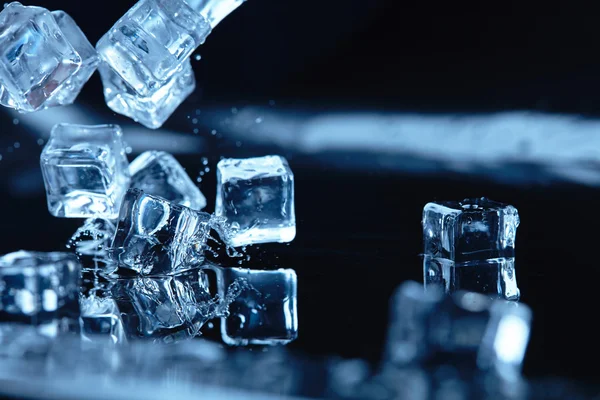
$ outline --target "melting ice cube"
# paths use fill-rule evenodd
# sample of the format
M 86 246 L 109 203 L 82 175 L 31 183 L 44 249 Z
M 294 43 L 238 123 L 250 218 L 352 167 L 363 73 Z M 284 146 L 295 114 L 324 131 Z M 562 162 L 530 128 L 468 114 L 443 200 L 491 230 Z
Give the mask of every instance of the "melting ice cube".
M 466 199 L 460 202 L 442 202 L 428 203 L 423 210 L 424 260 L 424 281 L 426 286 L 439 285 L 449 292 L 464 290 L 482 293 L 510 300 L 518 300 L 520 294 L 516 282 L 514 251 L 516 231 L 519 224 L 519 217 L 516 209 L 512 206 L 499 203 L 483 198 L 477 199 Z
M 195 184 L 191 180 L 186 172 L 176 159 L 171 154 L 161 151 L 147 151 L 138 156 L 129 166 L 131 177 L 131 188 L 136 188 L 141 190 L 148 194 L 161 197 L 173 203 L 181 205 L 196 210 L 200 210 L 206 206 L 206 199 Z
M 102 125 L 90 126 L 67 124 L 56 124 L 52 130 L 51 137 L 42 152 L 40 161 L 47 195 L 48 208 L 51 214 L 58 217 L 77 218 L 97 217 L 110 219 L 117 218 L 121 200 L 129 183 L 130 179 L 120 126 L 112 125 Z
M 0 104 L 24 112 L 31 112 L 50 107 L 71 104 L 96 68 L 99 60 L 96 52 L 80 29 L 68 15 L 61 11 L 50 12 L 44 8 L 32 6 L 24 6 L 17 2 L 8 3 L 0 14 Z
M 271 271 L 255 270 L 236 268 L 217 268 L 219 294 L 223 296 L 230 285 L 237 280 L 243 279 L 248 284 L 229 307 L 229 317 L 222 318 L 221 333 L 224 342 L 231 345 L 265 344 L 267 345 L 286 344 L 297 338 L 298 330 L 297 301 L 297 279 L 295 271 L 288 269 L 280 269 Z
M 170 202 L 162 198 L 149 195 L 137 189 L 130 189 L 125 196 L 118 221 L 117 230 L 111 249 L 112 257 L 118 262 L 120 267 L 131 269 L 139 273 L 146 275 L 168 274 L 197 267 L 204 259 L 204 251 L 210 228 L 211 215 L 200 211 L 196 211 Z
M 266 156 L 262 157 L 243 159 L 222 159 L 217 166 L 217 196 L 215 214 L 226 218 L 232 229 L 231 235 L 228 240 L 232 246 L 241 246 L 255 243 L 278 242 L 289 242 L 294 239 L 296 232 L 294 201 L 294 176 L 286 160 L 280 156 Z
M 78 331 L 79 307 L 78 299 L 80 279 L 80 267 L 76 257 L 72 254 L 55 252 L 49 253 L 18 251 L 0 257 L 0 336 L 9 335 L 12 330 L 10 326 L 14 324 L 37 326 L 37 332 L 46 336 L 53 336 L 60 332 Z M 4 330 L 7 325 L 9 329 Z

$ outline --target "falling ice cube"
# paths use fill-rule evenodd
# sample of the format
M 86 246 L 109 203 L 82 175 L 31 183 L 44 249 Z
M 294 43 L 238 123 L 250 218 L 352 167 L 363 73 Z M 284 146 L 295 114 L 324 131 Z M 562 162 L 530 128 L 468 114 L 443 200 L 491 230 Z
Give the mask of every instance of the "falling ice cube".
M 514 380 L 519 377 L 523 361 L 529 340 L 532 315 L 531 309 L 527 306 L 520 303 L 495 301 L 490 308 L 490 319 L 478 352 L 478 364 L 481 369 L 492 371 L 507 380 Z
M 206 206 L 206 199 L 176 159 L 168 153 L 160 151 L 147 151 L 138 156 L 129 166 L 131 177 L 131 183 L 130 187 L 139 189 L 150 195 L 161 197 L 173 203 L 178 204 L 196 210 L 200 210 Z
M 87 341 L 103 340 L 104 338 L 108 343 L 115 344 L 120 344 L 125 343 L 126 339 L 120 312 L 114 299 L 107 297 L 98 297 L 93 295 L 86 297 L 81 297 L 80 302 L 81 312 L 82 338 Z
M 228 242 L 233 246 L 239 246 L 256 243 L 277 242 L 290 242 L 295 238 L 296 230 L 294 203 L 294 179 L 293 174 L 286 160 L 280 156 L 267 156 L 262 157 L 243 159 L 222 159 L 217 166 L 217 196 L 215 214 L 226 218 L 232 229 Z
M 205 247 L 211 224 L 211 215 L 169 202 L 162 198 L 149 195 L 138 189 L 129 189 L 123 201 L 117 227 L 117 231 L 112 246 L 112 258 L 116 260 L 120 267 L 127 268 L 145 275 L 167 274 L 192 268 L 199 265 L 203 261 Z
M 41 167 L 46 188 L 48 208 L 51 214 L 58 217 L 79 218 L 96 217 L 113 219 L 117 217 L 121 200 L 130 181 L 127 161 L 120 127 L 113 125 L 102 125 L 90 126 L 66 124 L 56 124 L 52 130 L 51 137 L 41 153 Z
M 101 38 L 96 47 L 105 64 L 101 68 L 107 104 L 113 111 L 130 117 L 150 128 L 158 128 L 193 90 L 195 83 L 188 56 L 202 43 L 211 31 L 211 27 L 204 17 L 194 10 L 184 0 L 140 0 Z
M 189 59 L 184 61 L 180 69 L 149 93 L 144 96 L 134 89 L 119 75 L 105 63 L 100 63 L 99 70 L 104 87 L 104 94 L 107 105 L 115 112 L 131 118 L 149 128 L 154 129 L 161 127 L 164 123 L 179 106 L 195 89 L 195 79 Z
M 403 366 L 426 359 L 430 354 L 430 348 L 427 340 L 429 316 L 437 309 L 444 293 L 435 287 L 425 292 L 422 284 L 408 280 L 400 286 L 392 297 L 390 305 L 391 310 L 385 354 L 385 361 L 393 365 Z
M 129 279 L 118 279 L 113 288 L 113 295 L 118 304 L 123 316 L 128 335 L 152 338 L 164 342 L 172 342 L 191 338 L 199 334 L 201 328 L 208 320 L 224 315 L 230 302 L 240 294 L 239 283 L 235 282 L 222 298 L 213 298 L 210 292 L 208 275 L 202 269 L 194 269 L 167 276 L 143 277 L 136 277 Z
M 15 324 L 35 326 L 38 333 L 47 336 L 53 336 L 60 332 L 78 331 L 79 309 L 78 301 L 80 277 L 80 267 L 76 257 L 72 254 L 55 252 L 49 253 L 18 251 L 0 257 L 0 336 L 9 335 L 12 330 L 3 328 Z
M 42 7 L 24 6 L 16 1 L 6 5 L 0 16 L 0 104 L 24 112 L 31 112 L 55 106 L 71 104 L 75 99 L 83 86 L 96 69 L 99 59 L 96 52 L 74 21 L 65 13 L 61 11 L 50 12 Z
M 467 199 L 460 202 L 442 202 L 428 203 L 423 210 L 424 260 L 424 281 L 426 286 L 439 285 L 449 292 L 464 290 L 482 293 L 510 300 L 518 300 L 519 292 L 516 282 L 514 252 L 516 231 L 519 224 L 519 217 L 516 209 L 512 206 L 494 202 L 485 198 Z
M 219 295 L 224 296 L 231 283 L 242 280 L 247 284 L 229 307 L 229 317 L 222 318 L 221 329 L 222 340 L 229 345 L 246 345 L 250 344 L 269 345 L 286 344 L 297 338 L 298 330 L 297 301 L 297 275 L 292 269 L 280 269 L 271 271 L 255 270 L 236 268 L 221 268 L 217 270 Z

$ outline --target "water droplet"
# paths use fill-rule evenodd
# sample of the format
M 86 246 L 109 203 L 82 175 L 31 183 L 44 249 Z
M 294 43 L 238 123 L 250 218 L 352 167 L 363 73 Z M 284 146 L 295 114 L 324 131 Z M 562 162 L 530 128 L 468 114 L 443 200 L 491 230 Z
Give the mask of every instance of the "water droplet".
M 40 138 L 37 140 L 37 144 L 41 146 L 42 145 L 44 144 L 44 139 Z
M 211 135 L 216 135 L 217 134 L 217 130 L 213 129 L 212 131 L 211 129 Z
M 19 119 L 15 118 L 13 120 L 13 124 L 16 125 L 18 125 L 20 123 Z
M 127 146 L 125 149 L 126 154 L 131 154 L 132 152 L 133 151 L 131 146 Z
M 16 149 L 20 148 L 20 142 L 15 142 L 13 146 L 14 146 L 15 150 Z
M 207 157 L 202 157 L 201 160 L 202 164 L 206 166 L 207 164 L 208 166 L 208 161 Z
M 207 167 L 205 167 L 204 172 L 207 173 L 211 170 L 210 169 L 207 165 Z
M 196 54 L 194 57 L 194 58 L 196 61 L 200 61 L 201 60 L 201 56 L 200 54 Z
M 256 123 L 259 124 L 263 122 L 263 118 L 261 117 L 257 117 L 255 120 Z
M 209 329 L 213 329 L 214 327 L 214 326 L 213 322 L 208 322 L 207 326 Z
M 198 134 L 199 133 L 199 129 L 198 128 L 194 128 L 193 131 L 194 134 Z
M 275 106 L 276 102 L 275 104 L 275 100 L 269 100 L 268 104 L 272 107 Z
M 232 107 L 231 109 L 231 113 L 233 114 L 237 114 L 238 113 L 238 109 L 236 107 Z
M 238 147 L 238 148 L 242 146 L 242 142 L 240 141 L 236 141 L 236 147 Z
M 200 109 L 196 109 L 195 112 L 196 115 L 200 115 L 201 114 L 201 110 Z
M 198 123 L 198 119 L 197 118 L 193 118 L 192 120 L 192 124 L 197 124 Z

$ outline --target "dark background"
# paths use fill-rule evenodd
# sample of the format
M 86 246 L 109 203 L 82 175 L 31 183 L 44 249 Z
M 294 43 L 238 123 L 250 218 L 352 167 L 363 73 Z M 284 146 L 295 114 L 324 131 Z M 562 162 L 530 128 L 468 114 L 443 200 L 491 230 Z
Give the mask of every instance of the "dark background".
M 288 157 L 296 178 L 297 239 L 289 245 L 267 245 L 251 249 L 250 267 L 283 267 L 296 269 L 299 279 L 299 339 L 289 346 L 307 353 L 367 358 L 375 363 L 381 354 L 387 322 L 389 297 L 400 282 L 409 279 L 422 281 L 420 220 L 422 207 L 430 200 L 457 200 L 470 196 L 484 196 L 516 206 L 522 218 L 517 237 L 517 276 L 523 302 L 534 308 L 534 323 L 524 371 L 530 377 L 557 375 L 593 382 L 598 372 L 594 365 L 600 354 L 596 328 L 598 263 L 594 256 L 598 241 L 600 191 L 597 187 L 553 179 L 503 180 L 481 173 L 451 172 L 423 159 L 418 168 L 390 170 L 355 153 L 334 154 L 343 164 L 324 157 L 254 141 L 251 134 L 242 141 L 228 133 L 227 126 L 218 121 L 219 111 L 259 106 L 268 108 L 273 112 L 302 116 L 338 111 L 351 112 L 370 111 L 477 114 L 518 110 L 581 114 L 593 118 L 600 110 L 600 59 L 598 50 L 600 27 L 594 10 L 578 10 L 574 13 L 525 6 L 518 2 L 464 4 L 362 0 L 297 1 L 250 0 L 222 22 L 199 49 L 202 61 L 193 61 L 198 89 L 160 130 L 143 132 L 149 138 L 160 138 L 163 130 L 182 133 L 202 141 L 202 152 L 175 154 L 194 178 L 202 167 L 200 157 L 208 157 L 211 170 L 200 184 L 212 212 L 215 195 L 214 167 L 220 156 L 242 157 L 278 153 Z M 5 110 L 1 112 L 0 167 L 3 214 L 0 253 L 22 249 L 59 250 L 81 221 L 55 219 L 48 215 L 38 163 L 41 148 L 36 139 L 49 136 L 27 124 L 27 117 Z M 37 5 L 70 12 L 93 44 L 134 2 L 109 0 L 100 4 L 73 0 L 36 1 Z M 130 121 L 111 112 L 104 104 L 99 76 L 95 74 L 76 103 L 96 123 L 123 123 L 127 140 Z M 213 117 L 193 124 L 189 117 L 208 113 Z M 520 168 L 515 172 L 519 178 L 537 169 Z M 131 158 L 141 151 L 134 146 Z M 50 119 L 59 114 L 45 113 Z

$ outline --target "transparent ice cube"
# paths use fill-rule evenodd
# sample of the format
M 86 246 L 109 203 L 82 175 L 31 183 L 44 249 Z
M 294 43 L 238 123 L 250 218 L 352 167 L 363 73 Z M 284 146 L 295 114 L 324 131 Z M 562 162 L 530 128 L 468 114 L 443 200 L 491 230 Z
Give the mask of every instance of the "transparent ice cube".
M 464 199 L 460 202 L 442 202 L 428 203 L 423 210 L 424 260 L 424 280 L 426 288 L 433 285 L 442 286 L 448 293 L 464 289 L 510 300 L 519 300 L 519 291 L 517 287 L 514 260 L 514 252 L 516 231 L 519 224 L 519 215 L 514 207 L 489 200 L 485 198 Z
M 226 218 L 232 229 L 232 233 L 228 239 L 231 245 L 236 247 L 250 244 L 272 242 L 289 242 L 294 239 L 296 232 L 296 227 L 294 205 L 294 179 L 293 174 L 285 158 L 278 156 L 266 156 L 262 157 L 243 159 L 222 159 L 217 166 L 217 196 L 215 214 Z
M 427 341 L 428 323 L 430 316 L 437 308 L 443 297 L 443 292 L 436 287 L 425 292 L 422 284 L 411 281 L 406 281 L 398 288 L 392 297 L 390 305 L 390 320 L 386 345 L 385 360 L 393 365 L 402 366 L 426 359 L 430 354 L 430 349 Z
M 118 262 L 119 267 L 128 268 L 144 275 L 170 274 L 198 266 L 204 259 L 204 251 L 211 224 L 211 215 L 172 203 L 162 198 L 147 194 L 138 189 L 129 189 L 123 201 L 117 227 L 117 231 L 112 246 L 111 254 L 113 259 Z
M 93 126 L 66 124 L 56 124 L 52 130 L 51 137 L 41 153 L 41 167 L 46 188 L 48 208 L 51 214 L 58 217 L 79 218 L 96 217 L 113 219 L 117 217 L 121 200 L 130 180 L 127 161 L 120 127 L 113 125 L 97 125 Z
M 228 15 L 247 0 L 186 0 L 190 7 L 200 13 L 208 22 L 212 29 Z
M 117 344 L 126 343 L 126 339 L 120 312 L 114 299 L 107 297 L 98 297 L 93 295 L 80 298 L 82 334 L 82 339 L 88 341 L 92 341 L 106 338 L 108 343 Z
M 113 294 L 122 313 L 126 330 L 130 336 L 135 336 L 153 338 L 162 342 L 173 342 L 191 338 L 199 334 L 201 327 L 210 319 L 224 315 L 227 311 L 228 304 L 239 295 L 242 285 L 240 281 L 233 281 L 222 298 L 213 298 L 210 293 L 208 277 L 203 269 L 194 269 L 167 276 L 143 277 L 135 277 L 131 279 L 118 279 L 113 288 Z
M 155 85 L 151 91 L 144 95 L 140 94 L 119 75 L 105 63 L 100 63 L 99 70 L 104 87 L 104 94 L 107 105 L 115 112 L 131 118 L 149 128 L 154 129 L 161 127 L 164 123 L 179 106 L 195 89 L 195 79 L 189 59 L 185 59 L 181 68 L 163 82 Z
M 131 177 L 131 183 L 130 187 L 139 189 L 148 194 L 161 197 L 173 203 L 181 205 L 196 210 L 200 210 L 206 206 L 206 199 L 195 184 L 191 180 L 186 172 L 176 159 L 171 154 L 161 151 L 147 151 L 138 156 L 129 166 Z
M 480 368 L 494 372 L 504 379 L 511 381 L 517 379 L 520 375 L 522 365 L 529 339 L 532 315 L 531 309 L 524 304 L 508 302 L 495 301 L 490 308 L 490 319 L 478 352 L 478 364 Z
M 8 335 L 15 330 L 4 327 L 16 324 L 34 326 L 39 334 L 51 337 L 63 332 L 78 331 L 79 310 L 79 301 L 80 267 L 76 257 L 72 254 L 55 252 L 47 253 L 20 251 L 0 256 L 0 336 Z
M 217 270 L 219 294 L 224 297 L 225 292 L 232 282 L 242 279 L 248 284 L 229 307 L 229 316 L 221 321 L 221 333 L 223 341 L 230 345 L 246 345 L 250 344 L 269 345 L 286 344 L 296 339 L 298 334 L 297 297 L 297 277 L 295 271 L 288 269 L 280 269 L 271 271 L 255 270 L 236 268 L 221 268 Z
M 0 16 L 0 104 L 25 112 L 31 112 L 50 107 L 72 103 L 97 66 L 99 58 L 90 43 L 72 19 L 65 13 L 61 11 L 50 12 L 44 8 L 32 6 L 24 6 L 16 1 L 6 5 Z

